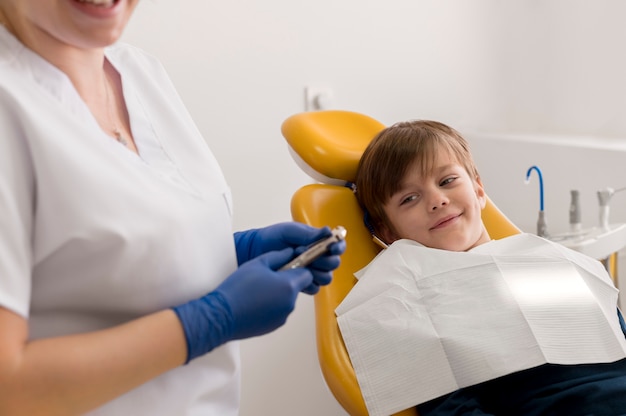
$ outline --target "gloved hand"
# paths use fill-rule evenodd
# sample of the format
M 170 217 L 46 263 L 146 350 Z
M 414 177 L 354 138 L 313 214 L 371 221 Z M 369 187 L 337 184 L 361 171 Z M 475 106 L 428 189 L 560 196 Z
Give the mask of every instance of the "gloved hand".
M 288 247 L 295 248 L 301 246 L 307 246 L 323 238 L 331 235 L 330 227 L 316 228 L 302 223 L 294 222 L 283 222 L 263 228 L 234 233 L 235 242 L 237 254 L 237 260 L 240 265 L 247 261 L 267 252 L 272 251 L 281 250 Z
M 277 271 L 294 256 L 294 249 L 285 249 L 264 254 L 242 265 L 213 291 L 201 298 L 173 308 L 180 320 L 184 329 L 188 348 L 187 362 L 229 341 L 261 335 L 272 331 L 283 325 L 294 308 L 298 293 L 313 284 L 313 273 L 305 268 Z
M 289 247 L 296 248 L 295 256 L 305 251 L 308 246 L 332 234 L 329 227 L 316 228 L 308 225 L 296 222 L 284 222 L 263 228 L 234 233 L 238 264 L 242 264 L 249 260 L 269 251 L 279 250 Z M 327 254 L 322 256 L 307 267 L 313 274 L 314 279 L 310 286 L 303 289 L 303 293 L 314 294 L 319 291 L 319 287 L 328 284 L 332 279 L 331 272 L 339 266 L 339 256 L 346 250 L 346 244 L 343 240 L 331 245 Z

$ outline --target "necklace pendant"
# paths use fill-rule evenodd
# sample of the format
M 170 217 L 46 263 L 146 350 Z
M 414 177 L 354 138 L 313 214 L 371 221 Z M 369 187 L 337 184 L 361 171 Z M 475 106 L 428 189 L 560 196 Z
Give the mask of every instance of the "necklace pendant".
M 127 147 L 128 146 L 128 142 L 127 141 L 122 135 L 119 131 L 115 130 L 117 131 L 114 132 L 116 140 L 123 145 Z

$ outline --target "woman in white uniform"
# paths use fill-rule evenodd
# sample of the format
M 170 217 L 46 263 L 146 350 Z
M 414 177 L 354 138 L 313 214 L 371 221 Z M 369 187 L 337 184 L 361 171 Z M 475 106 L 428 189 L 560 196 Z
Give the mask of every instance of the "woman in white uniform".
M 290 222 L 234 234 L 231 228 L 231 200 L 224 176 L 159 63 L 131 46 L 116 44 L 138 0 L 0 0 L 0 334 L 0 415 L 75 414 L 112 415 L 237 415 L 239 396 L 239 360 L 236 340 L 267 333 L 282 325 L 293 308 L 299 292 L 315 294 L 320 286 L 328 283 L 346 244 L 334 243 L 330 252 L 307 268 L 276 271 L 303 247 L 331 233 L 327 228 L 318 229 Z

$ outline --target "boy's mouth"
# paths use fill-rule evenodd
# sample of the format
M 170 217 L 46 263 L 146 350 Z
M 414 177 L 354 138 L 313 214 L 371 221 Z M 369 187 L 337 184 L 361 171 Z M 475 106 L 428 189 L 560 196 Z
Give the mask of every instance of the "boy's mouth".
M 461 214 L 457 214 L 459 215 L 453 215 L 447 216 L 438 221 L 437 222 L 434 226 L 429 229 L 433 230 L 444 227 L 452 222 L 456 219 L 459 218 Z
M 107 8 L 111 7 L 116 4 L 118 0 L 74 0 L 83 3 L 84 3 L 93 5 L 99 7 Z

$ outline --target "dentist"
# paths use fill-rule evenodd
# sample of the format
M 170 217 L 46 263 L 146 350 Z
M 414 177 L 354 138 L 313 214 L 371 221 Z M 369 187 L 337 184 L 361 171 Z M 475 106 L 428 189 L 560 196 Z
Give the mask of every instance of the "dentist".
M 236 340 L 261 335 L 280 327 L 292 311 L 299 293 L 315 294 L 321 285 L 328 284 L 346 243 L 335 243 L 328 254 L 308 267 L 277 271 L 307 245 L 330 234 L 328 227 L 319 229 L 289 222 L 233 234 L 231 195 L 220 169 L 160 64 L 140 50 L 117 42 L 139 0 L 0 0 L 0 415 L 238 415 L 240 359 Z

